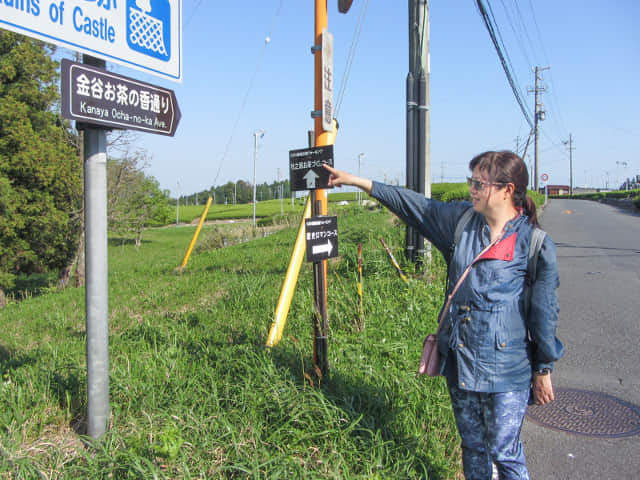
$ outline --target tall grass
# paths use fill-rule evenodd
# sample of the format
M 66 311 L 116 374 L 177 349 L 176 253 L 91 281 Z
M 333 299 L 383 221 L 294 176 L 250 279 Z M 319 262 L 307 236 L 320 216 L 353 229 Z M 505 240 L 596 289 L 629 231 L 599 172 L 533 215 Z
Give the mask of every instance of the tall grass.
M 4 332 L 0 344 L 0 477 L 20 479 L 160 479 L 249 478 L 351 479 L 456 478 L 459 461 L 458 443 L 444 381 L 415 375 L 423 336 L 435 329 L 436 313 L 441 301 L 443 264 L 439 254 L 408 287 L 397 277 L 378 241 L 383 236 L 400 260 L 405 230 L 387 212 L 346 209 L 339 216 L 339 258 L 329 261 L 330 375 L 320 379 L 312 369 L 312 266 L 303 265 L 281 344 L 267 351 L 264 345 L 297 229 L 292 228 L 226 248 L 198 251 L 184 270 L 177 270 L 195 227 L 156 229 L 146 232 L 140 248 L 122 238 L 110 238 L 109 261 L 111 427 L 97 443 L 83 437 L 86 406 L 86 352 L 84 290 L 72 288 L 14 302 L 0 312 Z M 364 244 L 364 329 L 360 328 L 356 282 L 357 243 Z

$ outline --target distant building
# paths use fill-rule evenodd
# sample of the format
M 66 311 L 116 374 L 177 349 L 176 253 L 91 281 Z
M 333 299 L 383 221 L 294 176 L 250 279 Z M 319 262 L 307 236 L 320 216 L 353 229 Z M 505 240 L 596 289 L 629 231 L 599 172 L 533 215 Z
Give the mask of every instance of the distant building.
M 550 195 L 569 195 L 570 193 L 570 187 L 566 185 L 547 185 L 548 193 Z M 540 193 L 545 193 L 545 189 L 546 188 L 542 187 L 540 189 Z

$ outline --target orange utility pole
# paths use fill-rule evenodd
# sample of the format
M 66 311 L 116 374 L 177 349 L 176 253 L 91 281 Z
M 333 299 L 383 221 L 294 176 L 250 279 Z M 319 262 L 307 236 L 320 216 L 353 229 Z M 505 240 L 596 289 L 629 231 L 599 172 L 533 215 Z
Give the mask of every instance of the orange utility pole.
M 328 27 L 327 0 L 315 0 L 315 17 L 314 46 L 312 50 L 314 55 L 314 111 L 312 115 L 314 119 L 315 146 L 327 146 L 330 133 L 323 129 L 322 112 L 325 107 L 322 97 L 323 81 L 333 83 L 331 67 L 330 72 L 323 72 L 322 51 L 322 34 Z M 314 313 L 313 317 L 314 339 L 313 361 L 317 372 L 324 376 L 328 373 L 328 345 L 327 341 L 328 329 L 327 296 L 327 260 L 323 260 L 314 264 Z M 318 189 L 310 191 L 311 197 L 312 216 L 327 215 L 327 200 L 326 191 Z M 324 78 L 328 74 L 329 78 Z

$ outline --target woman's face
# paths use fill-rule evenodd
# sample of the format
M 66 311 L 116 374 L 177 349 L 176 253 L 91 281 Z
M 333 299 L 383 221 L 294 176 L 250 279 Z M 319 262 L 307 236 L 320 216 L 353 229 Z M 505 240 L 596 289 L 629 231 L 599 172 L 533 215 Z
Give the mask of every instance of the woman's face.
M 493 208 L 499 202 L 503 201 L 503 196 L 500 195 L 500 191 L 506 187 L 501 184 L 496 185 L 490 181 L 485 173 L 481 171 L 476 167 L 473 171 L 471 179 L 470 191 L 474 210 L 486 216 Z

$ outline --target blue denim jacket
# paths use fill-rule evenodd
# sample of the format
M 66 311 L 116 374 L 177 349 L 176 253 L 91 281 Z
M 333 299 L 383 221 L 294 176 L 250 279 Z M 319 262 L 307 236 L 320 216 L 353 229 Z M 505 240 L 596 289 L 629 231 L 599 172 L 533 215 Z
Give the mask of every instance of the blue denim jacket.
M 556 336 L 559 307 L 557 292 L 559 282 L 555 246 L 549 236 L 545 237 L 538 259 L 536 281 L 532 287 L 530 309 L 526 313 L 525 288 L 529 242 L 533 229 L 526 216 L 520 216 L 508 222 L 501 243 L 513 245 L 513 254 L 508 254 L 509 259 L 481 259 L 474 265 L 453 299 L 438 334 L 438 348 L 445 361 L 442 368 L 447 380 L 462 389 L 480 392 L 504 392 L 529 388 L 533 371 L 552 366 L 562 355 L 564 348 Z M 373 182 L 372 195 L 409 225 L 413 226 L 441 252 L 450 266 L 450 286 L 455 285 L 467 266 L 490 242 L 490 230 L 483 215 L 475 213 L 467 225 L 455 249 L 454 257 L 450 258 L 456 225 L 463 212 L 472 205 L 468 202 L 439 202 L 407 189 Z

